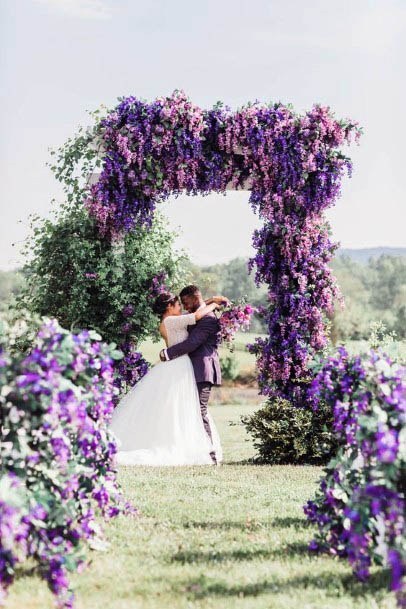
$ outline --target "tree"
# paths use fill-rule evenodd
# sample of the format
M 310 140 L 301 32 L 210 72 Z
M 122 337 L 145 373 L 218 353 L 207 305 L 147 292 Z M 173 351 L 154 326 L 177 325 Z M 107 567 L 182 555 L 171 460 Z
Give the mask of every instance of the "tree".
M 24 279 L 20 271 L 16 270 L 11 271 L 0 271 L 0 310 L 5 310 L 8 306 L 13 297 L 15 297 L 21 290 L 24 283 Z

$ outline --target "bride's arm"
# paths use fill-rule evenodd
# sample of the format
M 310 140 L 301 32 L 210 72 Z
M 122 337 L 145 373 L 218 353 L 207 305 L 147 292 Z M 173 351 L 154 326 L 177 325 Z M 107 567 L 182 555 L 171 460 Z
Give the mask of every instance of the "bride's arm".
M 211 304 L 206 304 L 206 306 L 205 307 L 200 309 L 194 313 L 195 319 L 197 321 L 201 319 L 203 317 L 212 312 L 219 306 L 216 302 L 212 302 Z
M 219 295 L 220 296 L 215 296 L 206 300 L 205 301 L 206 305 L 209 305 L 213 303 L 217 303 L 219 305 L 227 305 L 230 303 L 229 299 L 223 296 Z

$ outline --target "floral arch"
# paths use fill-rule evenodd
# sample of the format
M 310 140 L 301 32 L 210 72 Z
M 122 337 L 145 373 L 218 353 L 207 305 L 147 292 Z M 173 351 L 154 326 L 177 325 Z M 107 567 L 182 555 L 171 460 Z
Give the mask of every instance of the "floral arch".
M 150 225 L 157 203 L 178 194 L 202 195 L 234 189 L 250 190 L 249 203 L 263 221 L 262 228 L 254 232 L 253 238 L 256 254 L 249 262 L 249 269 L 255 271 L 255 280 L 268 286 L 269 306 L 260 312 L 266 320 L 269 334 L 266 339 L 258 339 L 249 349 L 256 355 L 260 390 L 263 395 L 283 397 L 300 404 L 309 380 L 308 365 L 313 354 L 327 344 L 326 314 L 331 313 L 339 291 L 328 265 L 337 246 L 330 239 L 330 230 L 322 212 L 338 199 L 343 174 L 351 175 L 352 161 L 340 150 L 343 145 L 359 138 L 362 130 L 353 121 L 336 119 L 328 108 L 317 105 L 303 115 L 296 114 L 290 105 L 251 103 L 234 112 L 219 102 L 211 110 L 204 110 L 192 103 L 183 92 L 175 91 L 171 96 L 158 98 L 150 104 L 134 97 L 119 98 L 119 104 L 98 122 L 92 133 L 93 143 L 99 156 L 100 173 L 91 176 L 89 193 L 85 205 L 96 221 L 101 235 L 113 242 L 138 225 Z

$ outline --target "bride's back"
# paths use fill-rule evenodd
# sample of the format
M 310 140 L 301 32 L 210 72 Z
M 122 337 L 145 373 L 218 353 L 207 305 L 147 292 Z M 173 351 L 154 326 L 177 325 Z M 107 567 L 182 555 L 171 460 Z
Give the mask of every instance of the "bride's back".
M 188 332 L 187 327 L 196 323 L 194 312 L 190 314 L 187 314 L 168 316 L 164 318 L 160 326 L 160 332 L 164 339 L 168 347 L 181 343 L 188 338 Z

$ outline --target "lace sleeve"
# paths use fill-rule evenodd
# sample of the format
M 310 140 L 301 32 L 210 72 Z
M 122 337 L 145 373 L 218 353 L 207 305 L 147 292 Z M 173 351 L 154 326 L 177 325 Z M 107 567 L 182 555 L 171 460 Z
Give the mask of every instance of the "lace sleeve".
M 196 321 L 194 312 L 189 314 L 185 314 L 176 316 L 169 316 L 165 318 L 165 324 L 172 329 L 177 330 L 182 329 L 186 329 L 190 325 L 195 325 Z

